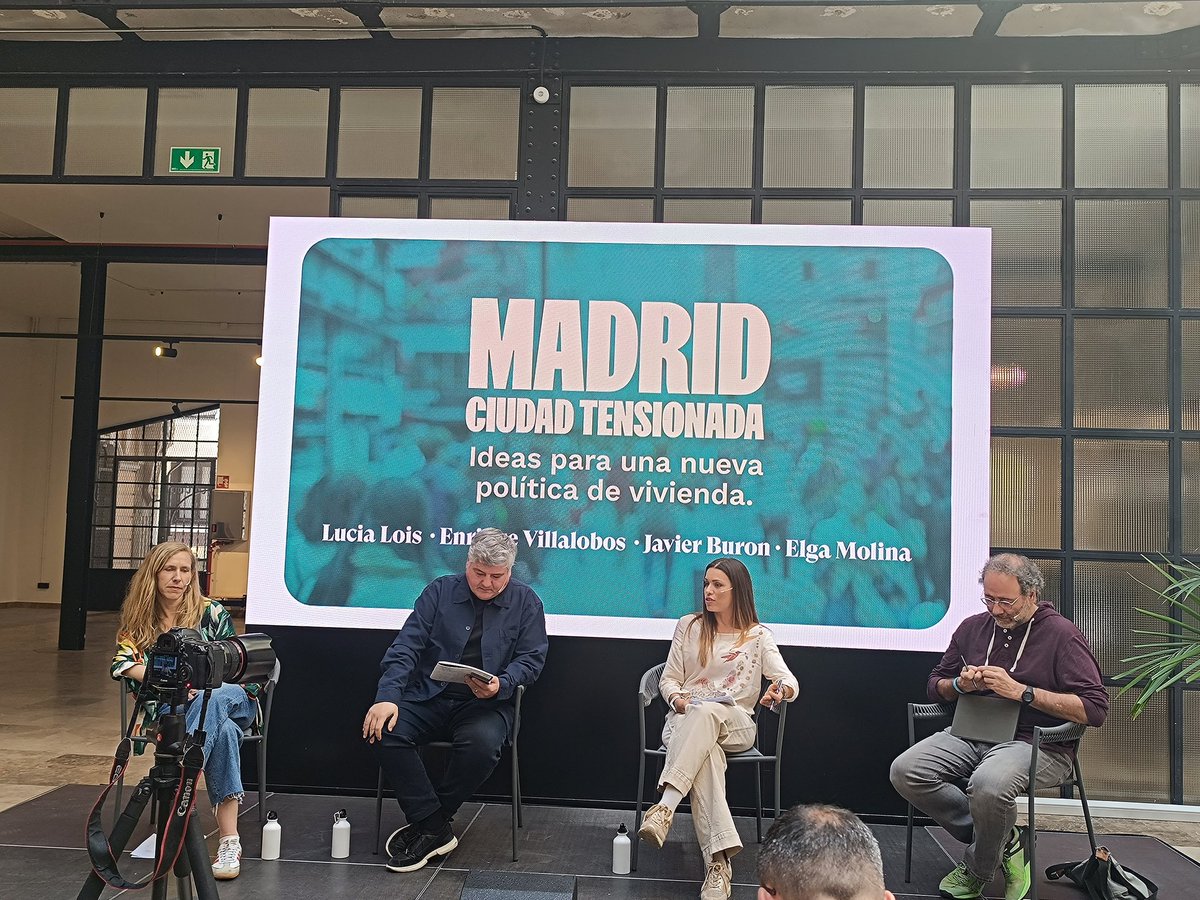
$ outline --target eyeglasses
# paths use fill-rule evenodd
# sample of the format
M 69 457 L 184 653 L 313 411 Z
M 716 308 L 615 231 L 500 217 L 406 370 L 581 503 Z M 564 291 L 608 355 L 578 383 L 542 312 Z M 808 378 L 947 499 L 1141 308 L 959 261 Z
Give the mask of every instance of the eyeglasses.
M 981 602 L 989 609 L 997 605 L 1004 609 L 1010 609 L 1023 598 L 994 598 L 986 594 L 981 597 Z

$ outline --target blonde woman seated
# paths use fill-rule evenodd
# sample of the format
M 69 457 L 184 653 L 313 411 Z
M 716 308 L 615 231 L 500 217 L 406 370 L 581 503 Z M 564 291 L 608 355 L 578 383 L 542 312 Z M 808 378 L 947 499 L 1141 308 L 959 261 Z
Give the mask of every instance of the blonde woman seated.
M 124 678 L 130 691 L 134 693 L 145 676 L 147 654 L 161 634 L 175 627 L 196 629 L 204 641 L 230 638 L 236 633 L 232 617 L 220 604 L 201 595 L 198 587 L 195 556 L 187 545 L 170 541 L 154 546 L 134 574 L 124 598 L 117 641 L 118 647 L 110 669 L 113 679 Z M 213 866 L 214 878 L 225 880 L 237 877 L 240 872 L 241 848 L 238 829 L 239 805 L 244 796 L 240 767 L 240 747 L 244 728 L 252 724 L 257 710 L 249 692 L 257 693 L 258 685 L 224 684 L 212 691 L 205 719 L 204 774 L 220 833 L 217 859 Z M 188 734 L 197 731 L 202 704 L 192 691 L 184 714 Z M 145 702 L 144 727 L 166 711 L 152 698 Z
M 677 804 L 690 794 L 693 823 L 707 869 L 700 900 L 725 900 L 730 896 L 732 880 L 731 858 L 742 849 L 725 794 L 726 754 L 748 750 L 755 742 L 754 704 L 768 706 L 795 699 L 799 686 L 784 662 L 770 631 L 759 623 L 755 608 L 751 578 L 744 564 L 733 558 L 721 558 L 708 565 L 703 581 L 703 611 L 685 616 L 678 622 L 659 689 L 669 708 L 662 737 L 667 753 L 659 785 L 661 801 L 648 809 L 638 837 L 659 848 L 664 844 Z M 757 692 L 764 676 L 772 682 L 760 700 Z

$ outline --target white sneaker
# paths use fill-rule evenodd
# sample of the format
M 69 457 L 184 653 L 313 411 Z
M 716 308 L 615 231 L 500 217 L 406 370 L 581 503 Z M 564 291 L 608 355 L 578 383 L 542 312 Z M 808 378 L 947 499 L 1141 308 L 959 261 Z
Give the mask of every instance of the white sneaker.
M 240 873 L 240 861 L 243 854 L 239 836 L 228 836 L 221 839 L 218 846 L 217 858 L 212 867 L 214 878 L 218 880 L 228 880 L 236 878 Z

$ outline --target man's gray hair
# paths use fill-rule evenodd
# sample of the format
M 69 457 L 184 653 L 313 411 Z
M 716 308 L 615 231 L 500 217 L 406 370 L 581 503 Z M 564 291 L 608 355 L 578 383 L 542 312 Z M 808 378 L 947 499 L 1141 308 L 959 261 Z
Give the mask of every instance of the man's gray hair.
M 1040 597 L 1045 587 L 1045 579 L 1039 567 L 1033 561 L 1022 555 L 1011 553 L 1002 553 L 990 557 L 982 568 L 979 579 L 981 584 L 989 571 L 1014 577 L 1018 582 L 1022 595 L 1036 594 Z
M 489 566 L 500 566 L 511 569 L 518 553 L 516 545 L 508 534 L 496 528 L 483 528 L 476 532 L 469 547 L 467 561 Z
M 777 900 L 878 900 L 884 896 L 883 866 L 878 842 L 864 823 L 852 813 L 837 806 L 815 804 L 795 806 L 783 813 L 770 828 L 758 854 L 758 883 L 774 890 Z

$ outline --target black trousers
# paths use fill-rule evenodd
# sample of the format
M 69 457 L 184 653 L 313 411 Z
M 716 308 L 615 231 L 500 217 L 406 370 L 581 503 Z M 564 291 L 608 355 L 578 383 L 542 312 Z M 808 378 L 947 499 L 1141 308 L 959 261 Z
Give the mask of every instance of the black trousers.
M 498 763 L 509 725 L 503 705 L 471 698 L 456 699 L 440 695 L 425 702 L 399 702 L 396 726 L 389 733 L 385 728 L 382 740 L 374 745 L 385 777 L 395 792 L 399 804 L 409 823 L 417 823 L 440 810 L 450 818 L 488 777 Z M 419 747 L 433 741 L 450 741 L 453 745 L 444 774 L 438 785 L 434 785 L 418 752 Z

